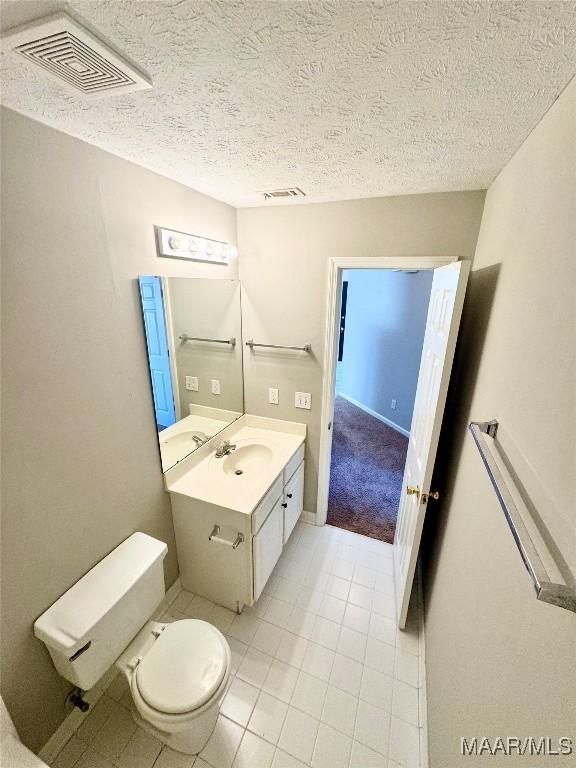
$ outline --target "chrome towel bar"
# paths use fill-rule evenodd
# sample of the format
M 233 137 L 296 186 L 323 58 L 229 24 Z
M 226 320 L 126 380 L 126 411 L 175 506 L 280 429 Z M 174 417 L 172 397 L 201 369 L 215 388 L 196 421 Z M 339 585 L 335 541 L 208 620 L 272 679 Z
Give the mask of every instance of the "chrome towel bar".
M 235 550 L 243 543 L 244 539 L 244 535 L 240 532 L 238 532 L 234 541 L 233 542 L 223 538 L 219 535 L 221 530 L 220 526 L 216 523 L 213 528 L 211 533 L 208 538 L 209 541 L 230 546 Z
M 301 346 L 297 346 L 279 345 L 271 344 L 257 343 L 252 340 L 249 340 L 244 343 L 252 349 L 255 347 L 292 350 L 303 351 L 307 353 L 311 353 L 312 348 L 310 343 Z
M 213 338 L 193 337 L 185 333 L 184 333 L 179 336 L 180 340 L 185 342 L 190 341 L 196 341 L 216 343 L 224 344 L 228 344 L 235 347 L 236 342 L 236 338 L 232 337 L 229 339 L 217 339 Z
M 495 458 L 496 452 L 495 440 L 498 429 L 498 421 L 494 420 L 486 422 L 470 422 L 469 428 L 479 451 L 525 566 L 532 579 L 538 600 L 546 602 L 576 613 L 576 590 L 572 587 L 552 581 L 525 525 L 509 488 L 514 481 L 504 467 L 501 468 Z

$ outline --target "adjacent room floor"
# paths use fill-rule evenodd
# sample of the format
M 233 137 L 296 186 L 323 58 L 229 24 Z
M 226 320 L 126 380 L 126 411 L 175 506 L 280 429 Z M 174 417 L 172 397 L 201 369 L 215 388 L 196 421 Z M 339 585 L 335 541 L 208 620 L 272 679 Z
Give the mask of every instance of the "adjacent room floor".
M 393 543 L 408 443 L 408 438 L 338 395 L 335 400 L 330 483 L 327 522 L 332 525 L 387 542 Z
M 130 716 L 131 697 L 124 677 L 111 671 L 105 689 L 91 693 L 101 696 L 87 715 L 78 717 L 79 723 L 51 765 L 59 768 L 263 768 L 419 768 L 424 704 L 421 694 L 419 615 L 417 606 L 409 618 L 409 630 L 398 633 L 394 619 L 394 589 L 391 545 L 329 526 L 315 527 L 299 522 L 259 602 L 239 615 L 185 591 L 180 591 L 161 616 L 165 621 L 197 617 L 211 622 L 225 632 L 233 653 L 233 670 L 216 729 L 198 759 L 172 751 L 136 726 Z

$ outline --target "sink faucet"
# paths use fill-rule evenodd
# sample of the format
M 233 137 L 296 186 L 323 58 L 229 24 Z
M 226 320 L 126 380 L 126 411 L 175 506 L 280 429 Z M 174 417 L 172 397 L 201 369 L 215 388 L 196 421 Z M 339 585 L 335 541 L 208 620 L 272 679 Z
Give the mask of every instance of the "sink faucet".
M 206 440 L 195 434 L 194 435 L 193 433 L 192 438 L 196 445 L 198 447 L 202 446 L 206 441 Z
M 236 445 L 231 443 L 226 439 L 217 449 L 215 455 L 216 458 L 221 458 L 228 455 L 236 449 Z

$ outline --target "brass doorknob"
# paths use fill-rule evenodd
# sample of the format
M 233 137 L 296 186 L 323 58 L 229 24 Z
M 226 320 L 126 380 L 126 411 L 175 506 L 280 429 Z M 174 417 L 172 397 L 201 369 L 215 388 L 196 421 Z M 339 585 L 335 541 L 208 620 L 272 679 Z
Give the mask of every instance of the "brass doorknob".
M 426 505 L 429 499 L 438 500 L 440 497 L 439 491 L 429 492 L 428 494 L 424 493 L 421 496 L 421 503 Z
M 415 495 L 419 496 L 420 494 L 420 490 L 418 486 L 415 487 L 411 486 L 407 486 L 406 491 L 407 495 Z

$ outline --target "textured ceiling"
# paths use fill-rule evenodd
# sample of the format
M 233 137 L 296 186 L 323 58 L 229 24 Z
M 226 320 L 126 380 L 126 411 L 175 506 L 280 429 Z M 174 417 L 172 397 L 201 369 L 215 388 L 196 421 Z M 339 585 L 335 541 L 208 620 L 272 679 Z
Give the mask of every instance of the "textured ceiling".
M 305 189 L 307 202 L 399 194 L 486 188 L 576 72 L 576 3 L 568 2 L 407 1 L 385 2 L 349 0 L 246 0 L 76 0 L 66 3 L 43 0 L 9 0 L 2 3 L 2 30 L 57 10 L 68 10 L 152 76 L 154 89 L 91 101 L 46 77 L 42 71 L 7 53 L 1 57 L 2 103 L 61 130 L 237 206 L 262 204 L 261 190 L 295 185 Z

